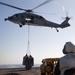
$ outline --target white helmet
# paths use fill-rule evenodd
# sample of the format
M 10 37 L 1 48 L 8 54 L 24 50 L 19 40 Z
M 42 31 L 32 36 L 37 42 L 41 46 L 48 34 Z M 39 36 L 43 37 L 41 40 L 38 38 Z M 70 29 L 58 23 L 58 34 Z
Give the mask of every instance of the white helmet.
M 75 45 L 74 45 L 70 42 L 66 42 L 66 44 L 64 46 L 63 53 L 66 54 L 71 53 L 75 53 Z

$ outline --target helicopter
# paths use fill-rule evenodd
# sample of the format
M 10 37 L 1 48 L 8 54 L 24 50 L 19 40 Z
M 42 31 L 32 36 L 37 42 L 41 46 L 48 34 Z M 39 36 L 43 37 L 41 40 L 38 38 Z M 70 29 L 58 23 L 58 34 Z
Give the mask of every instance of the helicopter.
M 29 25 L 38 26 L 42 26 L 54 28 L 57 30 L 58 33 L 60 31 L 56 28 L 65 28 L 70 26 L 71 25 L 67 22 L 71 19 L 67 16 L 64 21 L 60 24 L 59 24 L 46 20 L 43 16 L 35 14 L 33 10 L 53 0 L 47 0 L 45 1 L 39 5 L 32 9 L 26 9 L 28 10 L 24 9 L 11 5 L 1 2 L 0 3 L 0 4 L 11 7 L 16 9 L 25 11 L 26 12 L 18 13 L 17 13 L 7 18 L 5 18 L 5 21 L 7 21 L 7 20 L 19 25 L 21 27 L 25 25 Z

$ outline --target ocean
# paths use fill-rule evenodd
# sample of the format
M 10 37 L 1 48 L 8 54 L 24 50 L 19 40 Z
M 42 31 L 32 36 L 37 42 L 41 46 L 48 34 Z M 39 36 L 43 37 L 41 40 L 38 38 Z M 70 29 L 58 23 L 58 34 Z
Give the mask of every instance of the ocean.
M 0 69 L 5 68 L 24 68 L 25 66 L 21 64 L 2 64 L 1 66 L 0 64 Z M 40 67 L 40 64 L 34 64 L 33 68 L 34 67 Z

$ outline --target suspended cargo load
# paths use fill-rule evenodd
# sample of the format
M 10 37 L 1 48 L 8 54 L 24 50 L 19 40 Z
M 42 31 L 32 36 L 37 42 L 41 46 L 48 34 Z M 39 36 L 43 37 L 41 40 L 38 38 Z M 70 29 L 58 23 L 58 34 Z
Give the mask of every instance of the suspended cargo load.
M 26 59 L 27 61 L 28 59 L 28 55 L 26 54 L 23 58 L 23 63 L 21 64 L 26 65 L 27 63 Z
M 34 58 L 31 56 L 30 47 L 29 34 L 29 30 L 30 32 L 29 27 L 28 25 L 28 45 L 27 49 L 26 54 L 23 58 L 23 63 L 21 64 L 25 65 L 26 70 L 27 70 L 31 69 L 34 64 Z
M 34 59 L 31 55 L 29 56 L 26 54 L 23 58 L 23 65 L 25 65 L 26 70 L 27 70 L 31 69 L 34 64 Z
M 30 65 L 33 66 L 34 64 L 34 59 L 30 54 L 29 59 Z

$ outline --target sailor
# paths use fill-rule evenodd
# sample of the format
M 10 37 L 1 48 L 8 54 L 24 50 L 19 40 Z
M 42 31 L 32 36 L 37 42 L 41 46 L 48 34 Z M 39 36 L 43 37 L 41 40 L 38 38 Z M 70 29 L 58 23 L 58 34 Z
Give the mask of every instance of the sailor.
M 54 75 L 64 75 L 66 73 L 64 72 L 68 70 L 71 69 L 69 70 L 75 69 L 75 45 L 74 44 L 70 42 L 66 42 L 65 46 L 64 44 L 63 53 L 66 54 L 62 57 L 60 59 L 57 64 L 55 68 Z

